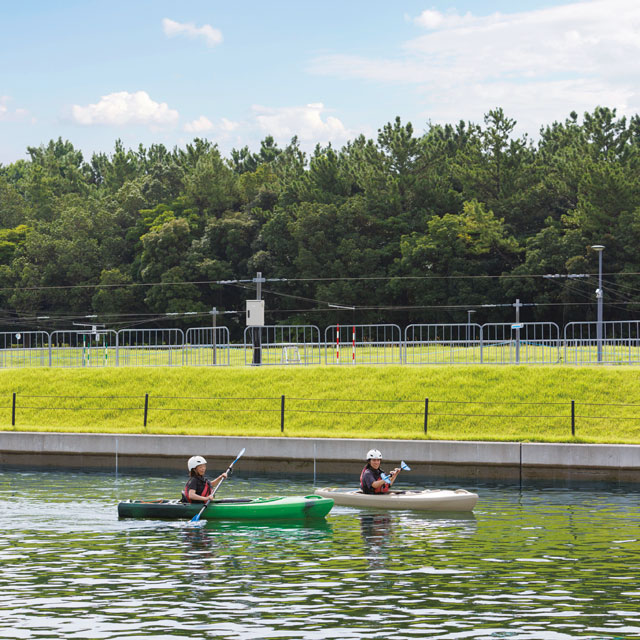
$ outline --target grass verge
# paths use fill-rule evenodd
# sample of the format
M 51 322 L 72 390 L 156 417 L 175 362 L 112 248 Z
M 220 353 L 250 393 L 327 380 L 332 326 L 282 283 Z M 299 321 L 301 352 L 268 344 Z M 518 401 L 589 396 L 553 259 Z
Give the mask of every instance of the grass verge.
M 552 367 L 443 366 L 327 367 L 197 368 L 39 369 L 4 370 L 0 372 L 0 430 L 263 436 L 483 440 L 612 443 L 640 443 L 640 390 L 637 370 L 630 367 Z M 424 399 L 429 398 L 428 433 L 424 434 Z M 285 430 L 281 435 L 281 395 L 285 395 Z M 16 426 L 11 426 L 12 394 L 16 392 Z M 571 434 L 571 400 L 575 400 L 575 438 Z M 143 426 L 145 393 L 149 395 L 147 427 Z

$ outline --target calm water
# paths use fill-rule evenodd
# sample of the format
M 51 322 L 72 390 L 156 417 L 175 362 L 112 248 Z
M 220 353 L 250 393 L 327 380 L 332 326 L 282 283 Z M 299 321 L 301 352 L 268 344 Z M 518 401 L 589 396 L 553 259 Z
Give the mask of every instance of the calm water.
M 0 470 L 0 638 L 129 638 L 336 638 L 453 639 L 468 638 L 561 639 L 572 638 L 640 638 L 640 494 L 619 489 L 603 490 L 530 489 L 479 487 L 480 501 L 473 517 L 432 517 L 409 512 L 375 512 L 335 507 L 325 522 L 307 526 L 271 526 L 220 524 L 193 530 L 178 522 L 117 520 L 116 503 L 127 498 L 178 497 L 184 479 L 178 476 L 148 477 L 66 472 L 21 473 Z M 312 493 L 310 482 L 243 477 L 238 473 L 220 489 L 225 496 Z

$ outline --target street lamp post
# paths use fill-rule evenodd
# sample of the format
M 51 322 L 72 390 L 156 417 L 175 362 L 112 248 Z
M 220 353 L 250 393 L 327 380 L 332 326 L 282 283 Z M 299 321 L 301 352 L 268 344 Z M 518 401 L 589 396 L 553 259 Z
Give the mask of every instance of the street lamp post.
M 598 261 L 599 265 L 598 278 L 598 289 L 596 290 L 597 306 L 597 327 L 596 331 L 597 337 L 597 362 L 602 363 L 603 322 L 603 297 L 602 274 L 602 258 L 604 247 L 603 245 L 593 245 L 590 247 L 598 253 Z

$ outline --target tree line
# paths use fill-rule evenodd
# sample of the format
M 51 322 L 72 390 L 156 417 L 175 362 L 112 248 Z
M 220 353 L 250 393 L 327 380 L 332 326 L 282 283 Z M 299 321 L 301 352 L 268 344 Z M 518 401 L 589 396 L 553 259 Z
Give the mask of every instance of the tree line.
M 267 136 L 258 150 L 234 149 L 224 158 L 215 143 L 201 138 L 173 151 L 160 144 L 128 150 L 118 140 L 112 153 L 95 153 L 87 161 L 71 142 L 60 139 L 28 149 L 28 159 L 0 166 L 0 306 L 6 327 L 59 327 L 89 313 L 109 327 L 167 324 L 166 314 L 190 314 L 170 317 L 170 324 L 206 325 L 210 309 L 242 311 L 255 290 L 252 283 L 215 284 L 222 280 L 249 280 L 258 272 L 281 281 L 263 283 L 268 323 L 467 322 L 467 309 L 477 309 L 473 321 L 510 321 L 514 311 L 507 306 L 488 308 L 483 304 L 536 303 L 522 311 L 523 320 L 567 321 L 594 319 L 598 264 L 592 245 L 604 244 L 606 319 L 632 319 L 640 302 L 640 116 L 618 117 L 615 110 L 599 106 L 593 111 L 542 127 L 536 139 L 514 135 L 515 121 L 498 108 L 487 113 L 482 123 L 428 124 L 420 134 L 398 118 L 379 129 L 376 140 L 359 136 L 339 149 L 327 144 L 305 154 L 295 137 L 283 148 Z M 232 327 L 244 326 L 244 316 L 229 316 Z

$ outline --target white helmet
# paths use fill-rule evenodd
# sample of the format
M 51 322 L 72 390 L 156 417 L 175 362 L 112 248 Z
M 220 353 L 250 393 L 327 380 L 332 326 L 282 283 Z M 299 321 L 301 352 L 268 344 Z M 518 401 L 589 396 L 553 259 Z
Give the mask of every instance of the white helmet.
M 198 466 L 202 464 L 207 464 L 207 462 L 205 458 L 201 456 L 192 456 L 188 461 L 188 470 L 191 471 Z
M 376 449 L 372 449 L 367 453 L 366 458 L 366 460 L 377 459 L 382 459 L 382 455 L 380 451 Z

